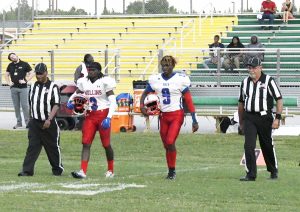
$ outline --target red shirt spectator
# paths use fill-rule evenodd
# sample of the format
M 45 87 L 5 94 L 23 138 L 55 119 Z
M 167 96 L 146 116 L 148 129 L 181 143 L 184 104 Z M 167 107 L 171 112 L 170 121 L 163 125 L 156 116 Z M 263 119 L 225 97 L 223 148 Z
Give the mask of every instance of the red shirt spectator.
M 276 6 L 275 2 L 271 1 L 272 0 L 267 0 L 262 2 L 261 11 L 262 12 L 265 14 L 274 14 L 276 11 Z

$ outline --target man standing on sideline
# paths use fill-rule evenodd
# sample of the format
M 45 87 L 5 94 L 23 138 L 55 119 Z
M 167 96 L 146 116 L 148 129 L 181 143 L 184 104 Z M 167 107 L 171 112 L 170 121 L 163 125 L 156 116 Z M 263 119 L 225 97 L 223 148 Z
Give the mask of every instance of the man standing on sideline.
M 90 64 L 94 62 L 94 59 L 92 55 L 90 54 L 85 54 L 84 56 L 84 60 L 76 69 L 74 75 L 74 82 L 77 84 L 78 79 L 83 77 L 87 77 L 88 73 L 87 69 L 90 65 Z M 81 116 L 76 119 L 78 119 L 78 123 L 76 124 L 76 128 L 79 129 L 81 129 L 83 124 L 84 118 L 85 117 Z
M 94 59 L 92 55 L 90 54 L 85 54 L 84 56 L 84 60 L 76 69 L 74 75 L 74 81 L 77 85 L 77 80 L 82 77 L 87 77 L 88 73 L 87 68 L 93 61 L 94 63 Z
M 272 136 L 272 131 L 279 128 L 283 106 L 282 96 L 280 91 L 273 78 L 263 73 L 262 70 L 261 60 L 257 57 L 249 59 L 247 65 L 249 73 L 249 76 L 242 81 L 240 89 L 239 103 L 238 108 L 240 128 L 244 131 L 245 139 L 244 147 L 246 164 L 245 162 L 246 176 L 240 179 L 242 181 L 255 181 L 257 174 L 257 170 L 255 153 L 256 139 L 258 134 L 260 144 L 267 168 L 270 173 L 270 179 L 278 179 L 278 169 L 276 156 Z M 272 111 L 274 106 L 274 99 L 276 102 L 276 114 L 274 119 Z
M 34 166 L 43 146 L 47 154 L 50 163 L 52 167 L 52 171 L 53 175 L 60 176 L 64 169 L 62 163 L 60 147 L 60 130 L 55 118 L 57 112 L 60 104 L 60 95 L 58 86 L 47 77 L 48 74 L 46 65 L 43 63 L 38 63 L 35 67 L 37 81 L 31 85 L 29 92 L 29 102 L 31 118 L 28 125 L 29 127 L 28 136 L 29 142 L 22 170 L 17 176 L 32 176 L 34 173 Z
M 17 120 L 17 124 L 12 128 L 14 129 L 18 129 L 16 128 L 22 127 L 22 119 L 20 109 L 20 105 L 21 105 L 23 113 L 26 126 L 27 127 L 29 120 L 28 96 L 28 93 L 27 82 L 31 80 L 34 75 L 33 71 L 28 63 L 21 60 L 19 58 L 15 53 L 11 53 L 8 55 L 8 59 L 12 62 L 8 65 L 6 72 L 5 78 L 7 83 L 10 87 L 12 100 L 14 105 L 15 115 Z

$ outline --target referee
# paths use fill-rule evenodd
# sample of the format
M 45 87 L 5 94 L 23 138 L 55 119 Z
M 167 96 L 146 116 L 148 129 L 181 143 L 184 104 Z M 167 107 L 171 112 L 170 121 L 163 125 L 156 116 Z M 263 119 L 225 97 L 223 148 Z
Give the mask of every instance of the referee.
M 45 150 L 52 168 L 53 175 L 61 175 L 64 169 L 62 163 L 59 142 L 60 144 L 60 133 L 58 125 L 55 119 L 55 116 L 59 108 L 60 100 L 60 95 L 58 86 L 48 79 L 47 74 L 48 76 L 47 67 L 43 62 L 36 65 L 35 70 L 37 81 L 31 85 L 29 92 L 29 98 L 30 116 L 28 136 L 29 142 L 22 170 L 17 176 L 32 176 L 34 173 L 34 166 L 43 146 Z
M 240 179 L 242 181 L 255 181 L 257 174 L 256 158 L 255 154 L 256 140 L 257 134 L 259 139 L 260 144 L 267 168 L 270 173 L 270 179 L 278 179 L 278 173 L 277 160 L 273 143 L 272 134 L 272 129 L 278 129 L 280 124 L 281 115 L 283 106 L 282 96 L 280 91 L 273 78 L 263 73 L 262 70 L 261 60 L 257 57 L 249 59 L 247 63 L 249 74 L 250 75 L 241 82 L 238 110 L 240 127 L 244 131 L 245 137 L 244 149 L 245 151 L 245 161 L 246 176 Z M 276 114 L 274 119 L 272 110 L 274 105 L 274 100 L 277 102 L 276 107 Z

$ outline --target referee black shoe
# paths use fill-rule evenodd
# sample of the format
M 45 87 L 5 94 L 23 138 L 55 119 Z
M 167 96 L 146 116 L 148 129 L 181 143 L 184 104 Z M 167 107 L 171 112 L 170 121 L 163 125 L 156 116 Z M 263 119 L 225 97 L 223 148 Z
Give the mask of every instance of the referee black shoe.
M 270 174 L 270 178 L 268 179 L 274 180 L 278 179 L 278 173 L 276 172 L 274 172 Z
M 240 181 L 246 182 L 250 181 L 254 181 L 257 180 L 253 177 L 250 177 L 246 175 L 245 177 L 240 178 Z

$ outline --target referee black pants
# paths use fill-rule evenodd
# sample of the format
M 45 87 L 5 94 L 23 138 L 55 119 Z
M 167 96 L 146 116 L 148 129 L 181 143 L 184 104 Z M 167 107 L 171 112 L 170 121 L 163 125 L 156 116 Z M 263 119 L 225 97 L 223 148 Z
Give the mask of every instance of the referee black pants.
M 34 172 L 34 167 L 35 163 L 38 158 L 43 145 L 49 160 L 52 167 L 52 173 L 55 175 L 61 175 L 64 169 L 62 163 L 60 147 L 59 145 L 60 141 L 60 137 L 59 128 L 55 119 L 52 120 L 50 127 L 46 129 L 42 129 L 44 122 L 39 120 L 31 119 L 29 123 L 29 127 L 28 136 L 29 142 L 25 158 L 23 164 L 23 171 L 33 176 Z
M 252 113 L 244 112 L 244 127 L 243 125 L 245 136 L 245 141 L 244 145 L 246 164 L 246 171 L 248 176 L 251 177 L 256 178 L 257 174 L 256 158 L 255 151 L 257 135 L 258 135 L 261 148 L 265 161 L 268 171 L 272 173 L 278 172 L 277 167 L 277 161 L 275 151 L 273 144 L 272 133 L 272 129 L 273 117 L 271 113 L 267 113 L 266 115 L 261 116 L 260 113 Z

